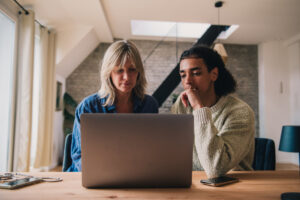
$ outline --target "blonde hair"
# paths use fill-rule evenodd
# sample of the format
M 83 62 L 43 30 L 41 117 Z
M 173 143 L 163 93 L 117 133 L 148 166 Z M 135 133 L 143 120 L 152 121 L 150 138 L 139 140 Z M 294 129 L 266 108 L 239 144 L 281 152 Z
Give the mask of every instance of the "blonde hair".
M 115 66 L 122 68 L 128 59 L 129 59 L 136 68 L 138 73 L 136 84 L 133 90 L 134 94 L 141 99 L 144 98 L 147 81 L 146 80 L 143 64 L 138 50 L 132 42 L 124 40 L 120 40 L 115 42 L 109 46 L 104 55 L 102 62 L 100 74 L 100 78 L 101 86 L 99 92 L 99 97 L 103 98 L 107 97 L 106 102 L 105 100 L 104 106 L 111 105 L 115 102 L 116 95 L 115 88 L 113 84 L 110 76 L 112 71 Z

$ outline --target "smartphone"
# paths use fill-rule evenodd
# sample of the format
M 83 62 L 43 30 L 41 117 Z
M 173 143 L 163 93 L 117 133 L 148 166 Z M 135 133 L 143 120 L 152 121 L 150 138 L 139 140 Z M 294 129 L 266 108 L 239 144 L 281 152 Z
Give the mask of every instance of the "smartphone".
M 200 180 L 201 183 L 207 185 L 216 187 L 221 186 L 228 184 L 234 183 L 239 181 L 237 180 L 239 179 L 235 178 L 226 176 L 220 176 L 222 177 L 213 178 L 205 180 Z
M 25 186 L 37 183 L 42 182 L 42 179 L 36 178 L 21 178 L 23 179 L 19 179 L 11 181 L 0 182 L 0 188 L 5 189 L 14 189 Z

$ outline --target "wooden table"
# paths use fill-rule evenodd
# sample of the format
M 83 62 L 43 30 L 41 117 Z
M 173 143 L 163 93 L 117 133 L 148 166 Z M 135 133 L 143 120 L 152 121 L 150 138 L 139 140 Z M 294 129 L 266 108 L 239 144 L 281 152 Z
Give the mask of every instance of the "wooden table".
M 293 171 L 270 171 L 238 172 L 230 172 L 231 176 L 240 178 L 240 182 L 221 187 L 213 187 L 202 185 L 199 181 L 206 178 L 205 173 L 203 172 L 193 172 L 193 180 L 191 188 L 187 188 L 143 189 L 87 189 L 81 186 L 81 173 L 48 172 L 30 173 L 26 173 L 37 176 L 44 176 L 59 177 L 63 178 L 63 181 L 54 183 L 44 182 L 14 190 L 0 189 L 0 199 L 26 199 L 30 200 L 37 199 L 119 199 L 196 199 L 200 200 L 203 199 L 207 200 L 212 199 L 216 200 L 227 199 L 231 200 L 240 199 L 245 200 L 249 199 L 262 200 L 270 199 L 275 200 L 280 198 L 281 193 L 286 192 L 300 192 L 300 179 L 299 172 L 295 170 Z

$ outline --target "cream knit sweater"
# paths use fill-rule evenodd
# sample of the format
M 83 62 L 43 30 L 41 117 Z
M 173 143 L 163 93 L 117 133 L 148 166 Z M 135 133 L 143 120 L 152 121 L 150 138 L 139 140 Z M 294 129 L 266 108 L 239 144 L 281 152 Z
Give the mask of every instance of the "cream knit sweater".
M 204 170 L 209 178 L 225 175 L 230 170 L 253 170 L 252 165 L 254 154 L 255 119 L 253 110 L 243 101 L 235 97 L 229 95 L 219 99 L 219 100 L 215 105 L 210 108 L 206 107 L 199 109 L 193 111 L 192 107 L 185 108 L 179 97 L 172 108 L 172 112 L 178 114 L 193 114 L 194 118 L 194 135 L 195 137 L 193 155 L 193 170 Z

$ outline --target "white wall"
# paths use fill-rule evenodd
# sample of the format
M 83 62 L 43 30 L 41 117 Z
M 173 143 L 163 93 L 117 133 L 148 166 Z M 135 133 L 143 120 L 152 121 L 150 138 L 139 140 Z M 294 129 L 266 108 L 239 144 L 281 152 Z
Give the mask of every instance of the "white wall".
M 291 124 L 300 125 L 300 36 L 299 39 L 295 42 L 291 44 L 288 44 L 288 57 L 290 71 L 293 73 L 290 73 L 290 108 Z
M 260 44 L 258 53 L 259 61 L 258 59 L 259 71 L 259 95 L 260 137 L 270 138 L 274 140 L 276 148 L 276 161 L 279 163 L 291 163 L 298 164 L 298 153 L 290 153 L 278 151 L 282 127 L 283 125 L 300 124 L 299 119 L 300 103 L 299 105 L 300 98 L 299 94 L 300 74 L 300 50 L 299 41 L 290 43 L 288 45 L 286 41 L 277 40 L 279 41 L 272 41 Z
M 93 51 L 99 43 L 99 40 L 94 29 L 90 27 L 85 26 L 69 27 L 62 30 L 57 30 L 57 39 L 56 48 L 57 46 L 56 55 L 56 81 L 62 82 L 62 96 L 65 92 L 65 87 L 66 77 L 87 57 L 89 53 Z M 52 163 L 50 168 L 56 167 L 62 159 L 64 148 L 64 142 L 63 123 L 64 119 L 63 115 L 63 111 L 57 111 L 54 113 L 53 142 L 53 150 Z
M 56 66 L 56 73 L 65 78 L 67 78 L 90 53 L 99 45 L 100 40 L 99 40 L 95 31 L 92 27 L 78 26 L 80 27 L 71 27 L 67 29 L 61 30 L 63 31 L 57 30 L 57 37 Z
M 300 34 L 295 38 L 296 40 L 293 39 L 287 43 L 288 49 L 288 60 L 290 72 L 289 80 L 290 82 L 290 103 L 289 101 L 290 107 L 290 124 L 293 125 L 300 125 Z M 295 164 L 299 164 L 299 158 L 298 153 L 290 153 L 290 161 Z
M 59 111 L 56 111 L 54 114 L 53 141 L 53 148 L 52 163 L 50 168 L 56 167 L 59 163 L 59 160 L 61 160 L 63 155 L 64 145 L 64 140 L 63 123 L 64 119 L 63 114 L 63 110 Z M 62 83 L 62 96 L 65 92 L 65 78 L 57 74 L 56 75 L 56 81 L 58 81 Z

